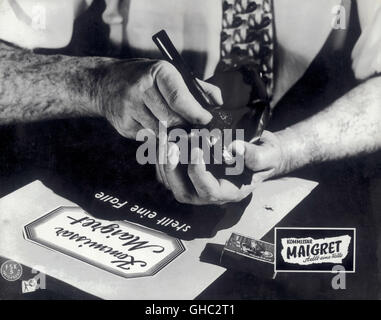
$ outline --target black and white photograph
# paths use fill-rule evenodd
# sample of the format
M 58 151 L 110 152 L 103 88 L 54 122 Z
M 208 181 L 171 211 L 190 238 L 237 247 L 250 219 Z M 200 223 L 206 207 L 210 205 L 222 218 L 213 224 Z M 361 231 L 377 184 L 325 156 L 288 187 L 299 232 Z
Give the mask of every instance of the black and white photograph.
M 141 317 L 186 318 L 209 316 L 233 319 L 241 313 L 239 301 L 267 300 L 381 300 L 381 0 L 0 0 L 0 300 L 123 300 L 144 301 L 134 306 Z

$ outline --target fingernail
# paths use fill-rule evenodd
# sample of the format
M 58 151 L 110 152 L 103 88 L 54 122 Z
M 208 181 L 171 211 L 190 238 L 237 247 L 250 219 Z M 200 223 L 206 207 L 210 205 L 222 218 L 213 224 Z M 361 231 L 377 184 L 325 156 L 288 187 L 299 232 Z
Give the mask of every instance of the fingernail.
M 223 151 L 223 155 L 222 153 L 224 161 L 224 162 L 229 165 L 233 165 L 235 163 L 235 159 L 231 152 L 230 152 L 224 148 Z

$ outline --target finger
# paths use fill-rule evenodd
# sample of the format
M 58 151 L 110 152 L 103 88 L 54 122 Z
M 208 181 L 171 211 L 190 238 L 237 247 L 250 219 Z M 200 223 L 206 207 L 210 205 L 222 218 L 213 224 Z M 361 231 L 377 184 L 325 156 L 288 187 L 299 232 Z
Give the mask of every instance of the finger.
M 192 162 L 188 167 L 188 174 L 201 200 L 205 204 L 223 204 L 227 202 L 238 202 L 245 198 L 254 190 L 255 186 L 253 185 L 245 185 L 238 189 L 234 184 L 227 180 L 223 179 L 217 180 L 211 173 L 206 170 L 206 167 L 203 161 L 203 155 L 200 149 L 194 148 L 191 154 Z
M 210 83 L 202 81 L 198 79 L 197 80 L 198 82 L 203 89 L 214 104 L 221 105 L 223 105 L 223 101 L 222 94 L 220 88 Z
M 212 115 L 200 105 L 189 91 L 181 75 L 174 66 L 167 62 L 161 61 L 162 62 L 156 63 L 153 69 L 153 76 L 160 92 L 163 96 L 169 107 L 176 113 L 187 120 L 188 122 L 196 124 L 206 124 L 210 122 L 212 118 Z
M 233 142 L 229 145 L 228 150 L 234 154 L 237 154 L 244 157 L 245 165 L 248 168 L 254 171 L 260 171 L 272 169 L 271 164 L 274 162 L 268 159 L 267 151 L 268 152 L 267 148 L 262 145 L 253 144 L 246 142 L 237 140 Z
M 220 185 L 218 181 L 210 172 L 206 170 L 206 166 L 203 160 L 203 154 L 202 150 L 198 148 L 194 148 L 191 152 L 191 162 L 188 166 L 188 175 L 191 180 L 196 191 L 199 196 L 203 199 L 208 200 L 212 202 L 218 201 L 220 198 L 219 190 L 220 192 Z
M 167 189 L 170 189 L 170 187 L 165 174 L 164 169 L 164 165 L 168 162 L 166 161 L 167 157 L 167 150 L 168 146 L 167 142 L 165 138 L 163 139 L 159 137 L 158 141 L 157 162 L 156 166 L 159 173 L 161 177 L 163 183 Z
M 180 160 L 180 150 L 177 144 L 175 143 L 169 142 L 168 145 L 167 159 L 168 169 L 172 171 L 173 170 L 176 168 Z
M 176 200 L 181 203 L 196 204 L 201 204 L 198 198 L 195 196 L 193 188 L 190 183 L 186 181 L 186 177 L 180 166 L 176 166 L 170 165 L 170 160 L 168 160 L 168 163 L 163 166 L 166 178 L 172 192 Z
M 255 185 L 253 184 L 247 185 L 243 185 L 239 190 L 234 184 L 229 181 L 225 179 L 219 179 L 220 188 L 220 192 L 222 196 L 222 200 L 229 202 L 237 202 L 242 200 L 248 196 L 255 189 Z
M 232 142 L 231 142 L 227 148 L 227 151 L 232 154 L 234 155 L 237 154 L 241 156 L 244 156 L 245 154 L 245 141 L 240 140 L 236 140 Z
M 168 181 L 165 170 L 165 165 L 169 166 L 168 167 L 168 170 L 171 171 L 175 170 L 180 160 L 180 151 L 178 147 L 175 143 L 169 142 L 168 142 L 166 146 L 160 146 L 162 143 L 159 138 L 159 153 L 158 160 L 159 162 L 158 169 L 163 181 L 163 182 L 167 188 L 167 189 L 171 189 L 171 187 Z M 164 155 L 166 161 L 163 161 L 163 156 L 161 155 Z
M 159 125 L 157 120 L 151 112 L 147 107 L 148 106 L 142 106 L 140 107 L 136 107 L 135 112 L 134 116 L 133 114 L 133 119 L 143 126 L 144 128 L 152 130 L 157 137 L 159 134 Z
M 253 174 L 252 180 L 252 184 L 257 184 L 263 182 L 263 181 L 268 179 L 272 177 L 274 172 L 275 172 L 275 169 L 271 169 L 269 170 L 263 171 Z
M 144 130 L 144 127 L 138 122 L 134 119 L 130 117 L 126 120 L 122 121 L 118 118 L 117 118 L 110 122 L 120 135 L 127 138 L 131 138 L 136 140 L 137 135 L 140 130 Z M 152 131 L 148 133 L 152 133 L 154 135 L 154 131 Z
M 160 92 L 156 87 L 150 87 L 145 91 L 145 95 L 143 96 L 143 100 L 145 104 L 155 117 L 160 121 L 167 127 L 171 127 L 181 125 L 179 124 L 184 124 L 185 120 L 182 118 L 171 109 L 169 108 L 167 103 Z
M 167 187 L 165 183 L 161 173 L 160 171 L 159 164 L 157 163 L 155 164 L 156 176 L 157 180 L 166 187 Z

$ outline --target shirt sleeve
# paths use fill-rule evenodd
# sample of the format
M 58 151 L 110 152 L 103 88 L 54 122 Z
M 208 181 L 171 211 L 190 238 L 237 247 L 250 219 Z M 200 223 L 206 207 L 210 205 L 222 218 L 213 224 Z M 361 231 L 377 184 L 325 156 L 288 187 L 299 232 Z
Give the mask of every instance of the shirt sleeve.
M 0 39 L 28 49 L 41 48 L 61 48 L 68 45 L 72 37 L 74 21 L 77 16 L 82 12 L 87 9 L 93 0 L 4 0 L 0 2 Z
M 364 80 L 376 74 L 381 74 L 381 3 L 375 1 L 363 0 L 358 2 L 358 8 L 362 32 L 352 52 L 352 62 L 353 60 L 352 68 L 357 79 Z

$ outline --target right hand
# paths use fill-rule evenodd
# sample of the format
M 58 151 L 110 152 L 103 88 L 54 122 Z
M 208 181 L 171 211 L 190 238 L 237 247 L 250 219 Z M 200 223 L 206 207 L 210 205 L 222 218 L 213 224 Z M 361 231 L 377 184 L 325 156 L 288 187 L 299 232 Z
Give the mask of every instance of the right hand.
M 101 112 L 121 135 L 125 137 L 135 139 L 138 131 L 143 128 L 152 130 L 158 136 L 159 121 L 166 122 L 167 127 L 177 126 L 186 122 L 193 124 L 206 124 L 212 119 L 212 115 L 199 104 L 188 90 L 181 75 L 174 66 L 167 62 L 144 59 L 133 59 L 135 60 L 120 61 L 108 65 L 104 74 L 101 78 L 98 99 L 99 108 Z M 200 81 L 201 84 L 213 103 L 222 105 L 221 91 L 216 86 Z

